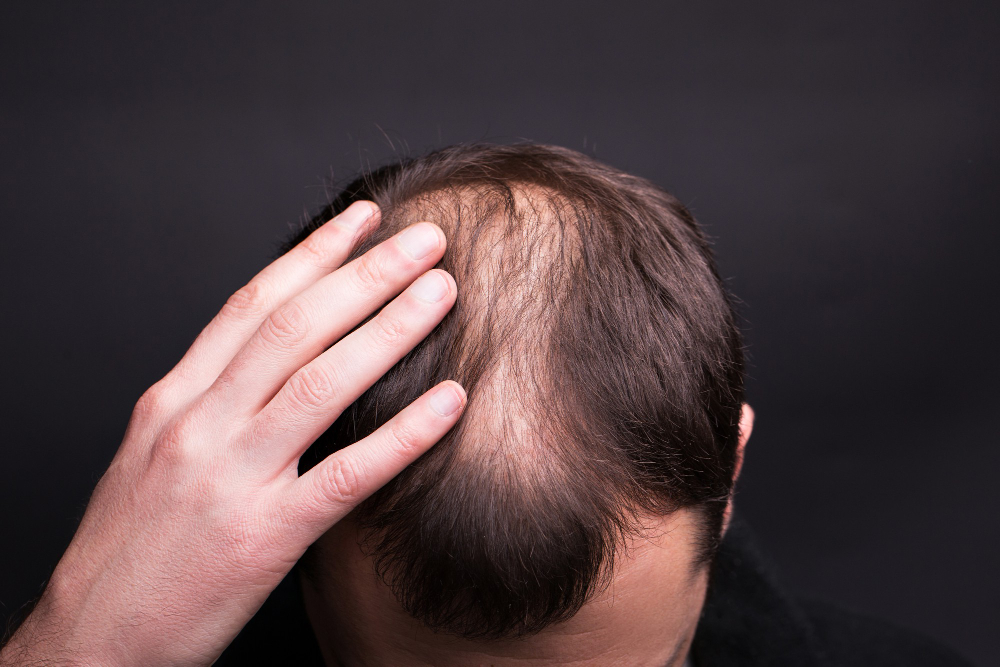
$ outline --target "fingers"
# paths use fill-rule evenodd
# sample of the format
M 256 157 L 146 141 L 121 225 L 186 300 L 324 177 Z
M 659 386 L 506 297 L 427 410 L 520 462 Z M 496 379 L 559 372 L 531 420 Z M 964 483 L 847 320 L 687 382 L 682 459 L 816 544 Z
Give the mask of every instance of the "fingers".
M 455 302 L 457 292 L 453 277 L 441 270 L 433 270 L 426 273 L 402 294 L 385 307 L 379 314 L 291 376 L 274 398 L 247 426 L 253 439 L 243 439 L 254 451 L 248 454 L 257 463 L 271 469 L 282 469 L 297 460 L 309 445 L 332 424 L 335 418 L 434 329 Z
M 289 515 L 305 530 L 304 541 L 309 544 L 375 491 L 389 481 L 429 449 L 456 423 L 464 410 L 467 398 L 463 388 L 455 382 L 449 380 L 438 385 L 423 395 L 369 436 L 354 444 L 333 454 L 307 472 L 291 485 L 286 501 Z
M 290 251 L 265 268 L 246 285 L 230 297 L 222 309 L 201 333 L 173 372 L 185 379 L 191 391 L 199 392 L 210 386 L 272 311 L 341 265 L 364 234 L 380 223 L 379 208 L 372 202 L 360 201 L 354 203 L 343 212 L 316 230 Z
M 222 373 L 209 393 L 211 398 L 221 398 L 229 413 L 248 420 L 260 411 L 294 373 L 347 333 L 440 260 L 446 244 L 443 232 L 434 225 L 424 222 L 413 225 L 342 268 L 324 277 L 270 313 Z M 448 308 L 440 305 L 433 308 L 414 308 L 413 316 L 418 323 L 433 313 L 443 314 Z M 372 365 L 367 355 L 362 353 L 346 362 L 348 367 Z M 319 391 L 317 379 L 306 379 L 303 391 Z M 437 283 L 444 286 L 446 279 L 437 277 Z M 400 330 L 409 325 L 393 323 Z

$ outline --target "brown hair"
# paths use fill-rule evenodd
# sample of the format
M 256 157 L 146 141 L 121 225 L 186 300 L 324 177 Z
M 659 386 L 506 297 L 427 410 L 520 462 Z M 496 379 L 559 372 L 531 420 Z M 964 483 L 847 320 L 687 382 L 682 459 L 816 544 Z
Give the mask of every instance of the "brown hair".
M 295 241 L 358 199 L 369 199 L 381 206 L 383 223 L 353 254 L 357 256 L 412 222 L 429 219 L 443 227 L 450 245 L 439 266 L 457 278 L 459 301 L 438 328 L 343 413 L 301 461 L 302 468 L 367 435 L 437 382 L 452 377 L 468 390 L 468 408 L 457 426 L 430 451 L 354 512 L 377 571 L 407 611 L 429 626 L 465 637 L 492 639 L 530 634 L 574 614 L 608 579 L 624 537 L 639 528 L 642 514 L 664 515 L 679 508 L 697 508 L 704 527 L 696 569 L 710 562 L 721 535 L 724 509 L 732 490 L 743 389 L 743 348 L 730 300 L 715 268 L 708 242 L 689 212 L 675 198 L 648 182 L 561 147 L 524 144 L 456 146 L 381 168 L 354 181 L 307 225 Z

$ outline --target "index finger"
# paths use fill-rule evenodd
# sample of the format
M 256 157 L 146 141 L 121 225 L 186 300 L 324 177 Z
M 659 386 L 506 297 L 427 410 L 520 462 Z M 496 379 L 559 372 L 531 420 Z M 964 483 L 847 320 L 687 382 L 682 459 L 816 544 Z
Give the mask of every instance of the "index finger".
M 171 373 L 181 376 L 192 391 L 201 392 L 211 385 L 272 311 L 342 265 L 362 237 L 380 223 L 380 209 L 371 201 L 358 201 L 317 229 L 290 251 L 267 266 L 242 288 L 232 295 L 220 311 L 198 336 L 186 354 Z

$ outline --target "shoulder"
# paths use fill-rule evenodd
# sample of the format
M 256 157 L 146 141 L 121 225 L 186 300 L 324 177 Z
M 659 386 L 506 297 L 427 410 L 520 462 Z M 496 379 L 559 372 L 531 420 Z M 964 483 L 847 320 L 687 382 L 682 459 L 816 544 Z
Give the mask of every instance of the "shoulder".
M 710 573 L 707 597 L 692 646 L 693 662 L 700 667 L 842 667 L 968 667 L 970 663 L 952 650 L 916 632 L 819 602 L 803 601 L 786 589 L 768 559 L 759 551 L 749 527 L 740 521 L 734 520 L 722 543 Z
M 811 625 L 819 648 L 832 665 L 861 665 L 877 667 L 970 667 L 970 663 L 953 650 L 921 634 L 875 618 L 853 613 L 823 602 L 813 601 L 801 601 L 801 606 Z

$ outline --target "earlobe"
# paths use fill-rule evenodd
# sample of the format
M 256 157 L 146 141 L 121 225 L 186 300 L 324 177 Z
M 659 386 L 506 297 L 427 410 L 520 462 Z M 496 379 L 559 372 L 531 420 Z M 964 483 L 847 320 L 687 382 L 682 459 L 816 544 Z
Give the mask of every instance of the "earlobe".
M 755 413 L 749 404 L 743 403 L 741 417 L 739 427 L 739 438 L 734 469 L 733 482 L 734 487 L 740 474 L 743 463 L 746 444 L 750 437 L 753 428 Z M 725 535 L 730 523 L 733 505 L 732 496 L 731 497 L 725 509 L 722 534 Z

